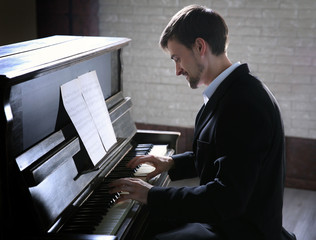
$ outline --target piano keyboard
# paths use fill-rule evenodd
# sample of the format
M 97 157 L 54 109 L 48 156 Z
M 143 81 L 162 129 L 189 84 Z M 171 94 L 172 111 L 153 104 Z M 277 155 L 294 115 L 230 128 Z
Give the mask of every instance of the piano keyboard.
M 76 213 L 62 229 L 63 232 L 69 232 L 93 234 L 115 235 L 127 215 L 135 204 L 135 201 L 129 200 L 119 203 L 115 203 L 121 193 L 109 194 L 108 191 L 108 184 L 117 179 L 125 177 L 138 177 L 143 179 L 148 173 L 154 170 L 154 168 L 147 164 L 143 164 L 134 169 L 130 169 L 126 168 L 126 164 L 133 158 L 136 156 L 149 154 L 156 155 L 165 156 L 167 152 L 167 145 L 139 144 L 135 148 L 131 150 L 117 166 L 104 180 L 82 205 Z M 150 181 L 154 183 L 154 180 Z

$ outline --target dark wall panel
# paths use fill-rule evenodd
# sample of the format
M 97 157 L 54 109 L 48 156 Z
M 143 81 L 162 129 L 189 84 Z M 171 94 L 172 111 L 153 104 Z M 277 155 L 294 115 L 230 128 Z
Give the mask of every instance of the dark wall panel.
M 45 37 L 53 35 L 67 35 L 90 36 L 99 36 L 98 19 L 98 11 L 99 7 L 98 0 L 45 0 L 37 0 L 37 23 L 38 37 Z

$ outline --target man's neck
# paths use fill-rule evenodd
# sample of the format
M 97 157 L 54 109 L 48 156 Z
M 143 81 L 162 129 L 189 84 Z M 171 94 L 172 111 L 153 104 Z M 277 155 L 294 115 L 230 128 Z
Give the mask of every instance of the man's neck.
M 223 54 L 219 56 L 212 56 L 212 59 L 210 59 L 208 69 L 206 73 L 206 79 L 204 83 L 205 85 L 209 85 L 215 78 L 232 65 L 231 61 L 229 59 L 226 54 Z

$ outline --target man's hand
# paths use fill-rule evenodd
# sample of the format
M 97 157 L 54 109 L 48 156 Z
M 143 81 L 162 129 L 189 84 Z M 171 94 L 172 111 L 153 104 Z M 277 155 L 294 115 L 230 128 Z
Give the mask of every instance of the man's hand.
M 114 181 L 108 185 L 112 189 L 108 192 L 112 193 L 121 192 L 120 199 L 119 197 L 118 202 L 123 201 L 127 199 L 132 199 L 147 204 L 147 197 L 149 191 L 153 186 L 146 182 L 140 179 L 136 178 L 123 178 Z M 130 168 L 134 168 L 141 164 L 146 163 L 151 165 L 155 167 L 155 170 L 147 175 L 146 179 L 148 180 L 152 178 L 165 171 L 167 171 L 172 167 L 174 163 L 172 157 L 164 157 L 149 155 L 142 156 L 138 156 L 132 159 L 126 166 Z
M 141 164 L 146 163 L 151 165 L 155 167 L 155 170 L 147 175 L 146 180 L 147 178 L 147 181 L 161 173 L 165 171 L 168 171 L 172 167 L 174 163 L 172 158 L 170 157 L 165 157 L 149 155 L 145 155 L 143 156 L 138 156 L 132 159 L 127 165 L 127 167 L 132 168 L 134 168 Z
M 153 187 L 153 186 L 146 182 L 140 179 L 136 178 L 124 178 L 116 180 L 109 184 L 109 187 L 111 187 L 110 193 L 122 192 L 118 201 L 119 202 L 129 199 L 131 199 L 136 200 L 145 204 L 147 204 L 147 198 L 149 190 Z

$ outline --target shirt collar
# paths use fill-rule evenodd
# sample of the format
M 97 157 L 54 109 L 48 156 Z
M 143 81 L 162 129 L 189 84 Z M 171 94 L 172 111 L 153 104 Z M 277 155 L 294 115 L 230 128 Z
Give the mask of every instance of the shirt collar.
M 239 62 L 237 62 L 233 64 L 214 79 L 204 91 L 203 93 L 204 103 L 206 105 L 211 97 L 213 95 L 217 88 L 225 78 L 227 78 L 230 73 L 232 73 L 241 63 Z

